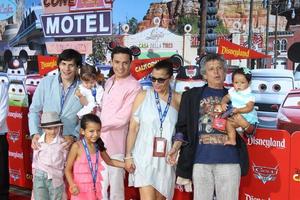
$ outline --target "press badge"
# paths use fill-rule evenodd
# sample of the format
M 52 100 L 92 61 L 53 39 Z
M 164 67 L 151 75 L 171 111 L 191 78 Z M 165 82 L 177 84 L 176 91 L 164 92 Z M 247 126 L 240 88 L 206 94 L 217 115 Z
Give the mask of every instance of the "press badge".
M 165 157 L 166 155 L 166 150 L 167 140 L 165 138 L 159 137 L 154 137 L 153 148 L 153 157 Z

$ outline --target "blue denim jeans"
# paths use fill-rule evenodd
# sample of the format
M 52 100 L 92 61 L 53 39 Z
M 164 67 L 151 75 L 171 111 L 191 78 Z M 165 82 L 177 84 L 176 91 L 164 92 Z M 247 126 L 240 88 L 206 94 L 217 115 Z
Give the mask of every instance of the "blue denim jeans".
M 214 190 L 215 190 L 217 200 L 238 200 L 241 171 L 239 164 L 194 164 L 193 169 L 194 198 L 194 200 L 213 200 Z
M 35 172 L 33 180 L 33 187 L 34 199 L 37 200 L 63 200 L 64 184 L 61 185 L 61 186 L 54 188 L 51 179 L 48 179 L 47 173 L 43 171 L 39 170 L 35 170 Z

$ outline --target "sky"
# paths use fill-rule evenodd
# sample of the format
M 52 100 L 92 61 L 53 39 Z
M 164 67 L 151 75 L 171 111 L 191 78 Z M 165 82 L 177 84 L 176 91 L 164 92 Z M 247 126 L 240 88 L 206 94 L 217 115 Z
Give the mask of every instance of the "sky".
M 120 23 L 118 22 L 125 23 L 126 21 L 126 16 L 128 20 L 132 17 L 135 17 L 139 22 L 142 20 L 146 13 L 150 5 L 150 3 L 154 2 L 158 2 L 160 1 L 150 0 L 115 0 L 113 6 L 113 11 L 112 9 L 113 17 L 113 23 Z
M 155 2 L 161 2 L 161 0 L 113 0 L 113 8 L 112 12 L 113 16 L 113 23 L 117 25 L 120 21 L 122 24 L 126 22 L 126 18 L 128 20 L 133 17 L 135 17 L 138 21 L 139 22 L 142 20 L 146 13 L 150 5 L 150 3 Z M 26 4 L 26 8 L 29 8 L 33 3 L 36 5 L 40 4 L 42 0 L 25 0 Z

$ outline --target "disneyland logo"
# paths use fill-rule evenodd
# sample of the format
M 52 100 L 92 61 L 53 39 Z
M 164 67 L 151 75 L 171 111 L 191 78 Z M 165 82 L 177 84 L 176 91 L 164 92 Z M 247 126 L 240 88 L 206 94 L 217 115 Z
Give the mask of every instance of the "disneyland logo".
M 223 55 L 224 54 L 228 54 L 232 55 L 236 57 L 241 56 L 245 57 L 249 57 L 250 53 L 250 51 L 249 50 L 245 51 L 244 51 L 240 49 L 237 50 L 228 48 L 223 46 L 222 47 L 221 51 Z
M 49 68 L 53 68 L 54 69 L 57 65 L 56 60 L 52 60 L 54 61 L 41 62 L 43 61 L 40 62 L 41 68 L 42 69 Z
M 269 196 L 267 199 L 253 196 L 249 194 L 246 194 L 245 192 L 245 200 L 271 200 L 271 199 Z
M 17 152 L 13 152 L 9 151 L 9 156 L 15 158 L 23 159 L 23 152 L 21 153 Z
M 248 145 L 254 145 L 263 146 L 267 148 L 273 147 L 282 149 L 286 148 L 286 143 L 285 139 L 279 140 L 275 140 L 271 138 L 267 139 L 264 139 L 253 137 L 249 138 L 248 139 Z
M 21 119 L 22 119 L 22 113 L 14 112 L 9 112 L 8 115 L 8 117 L 13 117 L 11 118 L 18 119 L 16 118 Z

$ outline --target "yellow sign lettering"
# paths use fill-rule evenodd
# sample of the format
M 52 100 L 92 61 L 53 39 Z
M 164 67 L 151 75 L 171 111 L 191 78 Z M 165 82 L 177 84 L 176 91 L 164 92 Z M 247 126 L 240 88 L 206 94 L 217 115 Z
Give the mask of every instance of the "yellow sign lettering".
M 241 50 L 242 49 L 234 50 L 236 49 L 231 49 L 227 47 L 222 46 L 221 52 L 223 53 L 221 54 L 228 54 L 236 57 L 241 56 L 245 57 L 249 57 L 250 53 L 250 51 L 249 50 L 245 51 Z
M 49 62 L 43 62 L 42 60 L 41 65 L 41 69 L 50 68 L 52 68 L 56 66 L 56 61 L 54 60 Z

